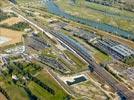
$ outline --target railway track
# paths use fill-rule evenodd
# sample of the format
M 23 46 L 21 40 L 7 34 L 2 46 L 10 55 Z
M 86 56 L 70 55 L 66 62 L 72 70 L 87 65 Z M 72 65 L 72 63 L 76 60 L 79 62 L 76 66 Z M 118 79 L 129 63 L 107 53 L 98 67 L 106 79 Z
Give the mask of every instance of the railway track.
M 93 67 L 94 72 L 95 72 L 101 77 L 103 77 L 101 78 L 105 80 L 104 81 L 108 83 L 115 91 L 116 92 L 120 95 L 121 99 L 122 100 L 134 100 L 134 93 L 131 91 L 123 84 L 118 81 L 109 73 L 103 68 L 95 62 L 91 56 L 85 48 L 84 48 L 80 45 L 68 37 L 62 34 L 55 32 L 51 31 L 53 30 L 49 30 L 45 28 L 44 27 L 44 26 L 37 24 L 38 23 L 30 19 L 25 17 L 25 16 L 21 14 L 21 12 L 14 9 L 12 9 L 14 13 L 15 13 L 19 16 L 21 17 L 30 24 L 46 34 L 47 36 L 51 35 L 55 37 L 59 42 L 63 43 L 70 48 L 71 48 L 72 51 L 75 52 L 87 62 L 89 63 L 89 65 Z

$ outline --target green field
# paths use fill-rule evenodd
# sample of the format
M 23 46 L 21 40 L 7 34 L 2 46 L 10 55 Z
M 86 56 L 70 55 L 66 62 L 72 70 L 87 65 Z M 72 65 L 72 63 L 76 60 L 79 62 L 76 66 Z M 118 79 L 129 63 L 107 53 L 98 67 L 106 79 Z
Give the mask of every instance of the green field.
M 0 80 L 0 85 L 6 92 L 11 99 L 12 100 L 29 100 L 31 97 L 32 96 L 28 94 L 30 93 L 23 88 L 23 87 L 28 88 L 30 91 L 32 95 L 34 95 L 41 100 L 53 100 L 54 97 L 55 99 L 56 100 L 65 100 L 65 99 L 68 95 L 56 82 L 49 74 L 46 70 L 36 70 L 40 67 L 32 63 L 29 63 L 23 62 L 23 64 L 18 63 L 14 64 L 11 63 L 10 66 L 12 69 L 5 68 L 5 71 L 4 68 L 2 72 L 4 76 L 3 78 L 1 75 Z M 38 83 L 40 81 L 55 91 L 55 93 L 54 95 L 49 92 L 45 89 Z M 29 73 L 32 77 L 36 77 L 39 81 L 38 82 L 30 79 L 32 78 L 29 76 L 28 75 L 29 79 L 22 79 L 22 77 L 27 75 Z M 15 75 L 17 76 L 19 80 L 15 81 L 13 81 L 12 77 L 10 76 Z
M 29 98 L 26 92 L 23 88 L 16 85 L 12 83 L 11 84 L 6 82 L 1 82 L 0 86 L 5 90 L 11 99 L 12 100 L 29 100 Z
M 36 77 L 42 81 L 42 82 L 46 84 L 53 89 L 54 89 L 54 90 L 56 94 L 54 95 L 53 95 L 49 93 L 41 87 L 35 83 L 34 82 L 30 82 L 28 86 L 30 88 L 34 95 L 38 96 L 41 100 L 45 100 L 43 99 L 48 100 L 54 100 L 52 99 L 57 100 L 65 100 L 65 99 L 67 95 L 63 90 L 55 81 L 45 70 L 44 70 L 40 72 Z

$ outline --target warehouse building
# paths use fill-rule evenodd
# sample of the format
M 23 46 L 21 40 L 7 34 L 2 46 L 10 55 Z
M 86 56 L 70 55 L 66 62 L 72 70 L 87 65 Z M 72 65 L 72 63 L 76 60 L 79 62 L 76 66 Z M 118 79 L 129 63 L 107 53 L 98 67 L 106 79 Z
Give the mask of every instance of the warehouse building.
M 99 40 L 95 43 L 96 44 L 94 45 L 103 51 L 109 54 L 115 58 L 121 60 L 123 60 L 128 57 L 134 55 L 134 50 L 124 45 L 117 42 L 113 41 L 109 39 L 102 39 L 104 40 Z
M 80 30 L 78 31 L 73 31 L 73 35 L 83 39 L 90 43 L 91 42 L 99 38 L 99 36 L 98 36 L 94 33 L 93 33 L 86 31 L 78 29 Z

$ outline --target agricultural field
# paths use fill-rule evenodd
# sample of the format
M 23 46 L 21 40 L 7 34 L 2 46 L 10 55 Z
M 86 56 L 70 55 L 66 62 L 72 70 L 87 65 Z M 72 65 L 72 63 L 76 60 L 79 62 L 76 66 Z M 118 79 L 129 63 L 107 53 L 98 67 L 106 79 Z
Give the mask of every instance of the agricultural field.
M 10 83 L 5 82 L 1 82 L 0 85 L 1 86 L 6 90 L 4 91 L 7 91 L 8 96 L 9 94 L 9 98 L 10 96 L 12 100 L 20 100 L 24 99 L 25 100 L 29 100 L 28 94 L 27 94 L 23 88 L 19 87 L 12 83 L 8 84 Z
M 0 22 L 0 24 L 6 24 L 10 26 L 14 24 L 16 24 L 23 21 L 21 18 L 16 17 L 12 17 L 10 18 L 9 18 Z
M 8 1 L 9 0 L 1 0 L 0 3 L 0 7 L 5 7 L 9 6 Z
M 67 98 L 69 96 L 60 86 L 48 72 L 46 69 L 42 69 L 42 67 L 35 63 L 28 62 L 22 61 L 23 62 L 18 62 L 14 63 L 10 62 L 9 64 L 10 68 L 7 66 L 3 66 L 5 67 L 2 71 L 3 76 L 0 77 L 0 86 L 4 89 L 11 100 L 29 100 L 31 98 L 37 98 L 41 100 L 44 100 L 44 97 L 47 100 L 53 100 L 51 99 L 55 98 L 55 100 L 59 100 Z M 54 94 L 47 90 L 48 88 L 53 90 L 54 92 Z M 17 78 L 12 77 L 15 75 Z M 46 87 L 47 85 L 47 89 Z M 7 79 L 4 79 L 5 78 Z
M 31 27 L 20 18 L 15 14 L 13 13 L 9 13 L 1 11 L 0 12 L 1 12 L 0 15 L 0 47 L 6 47 L 4 46 L 14 45 L 18 43 L 21 43 L 22 41 L 22 35 L 25 34 L 24 29 Z
M 7 39 L 5 40 L 4 38 L 2 44 L 0 44 L 0 47 L 3 47 L 9 45 L 18 43 L 22 42 L 22 38 L 23 32 L 11 30 L 12 29 L 0 28 L 1 34 L 0 32 L 0 37 L 3 37 Z M 4 43 L 4 41 L 5 41 L 5 42 Z
M 56 82 L 50 75 L 47 71 L 43 70 L 40 72 L 39 73 L 36 77 L 42 81 L 43 83 L 48 84 L 48 86 L 55 90 L 55 93 L 57 94 L 53 95 L 52 95 L 46 91 L 44 91 L 41 87 L 37 86 L 38 85 L 32 82 L 29 84 L 29 88 L 32 90 L 35 95 L 39 96 L 39 98 L 43 100 L 44 97 L 46 100 L 53 100 L 51 99 L 55 98 L 55 100 L 59 100 L 64 99 L 66 98 L 67 94 Z

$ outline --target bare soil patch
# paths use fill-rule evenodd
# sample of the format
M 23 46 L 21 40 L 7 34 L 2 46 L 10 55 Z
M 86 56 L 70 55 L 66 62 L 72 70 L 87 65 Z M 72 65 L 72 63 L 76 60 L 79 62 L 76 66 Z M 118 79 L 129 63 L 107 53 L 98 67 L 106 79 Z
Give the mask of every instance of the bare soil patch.
M 7 100 L 5 96 L 1 93 L 0 94 L 0 100 Z
M 0 24 L 8 24 L 10 27 L 12 25 L 23 21 L 21 18 L 17 17 L 12 17 L 10 18 L 9 18 L 5 20 L 4 19 L 1 23 L 0 21 Z
M 15 44 L 21 42 L 22 42 L 22 36 L 23 32 L 11 30 L 12 29 L 0 28 L 0 36 L 5 37 L 10 39 L 11 40 L 7 42 L 0 45 L 0 47 L 6 46 L 11 44 Z

